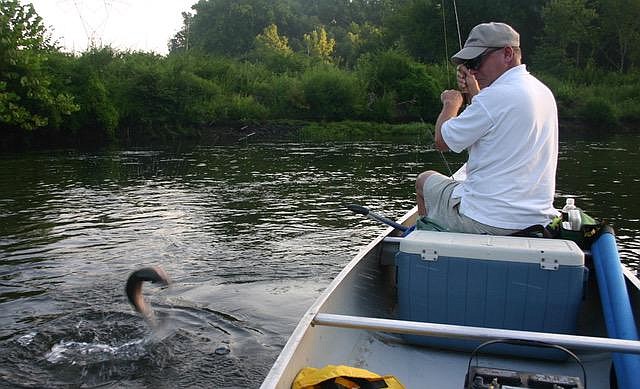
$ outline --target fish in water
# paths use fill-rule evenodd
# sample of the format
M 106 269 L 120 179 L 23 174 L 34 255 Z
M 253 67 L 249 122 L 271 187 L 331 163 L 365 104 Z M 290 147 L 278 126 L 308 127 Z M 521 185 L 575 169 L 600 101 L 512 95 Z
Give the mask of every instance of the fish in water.
M 142 286 L 143 282 L 148 281 L 152 283 L 158 283 L 164 286 L 168 286 L 171 282 L 166 272 L 160 266 L 152 266 L 139 269 L 131 274 L 127 281 L 125 290 L 129 301 L 136 311 L 142 314 L 146 321 L 152 326 L 156 326 L 156 321 L 154 313 L 150 306 L 146 302 L 142 294 Z

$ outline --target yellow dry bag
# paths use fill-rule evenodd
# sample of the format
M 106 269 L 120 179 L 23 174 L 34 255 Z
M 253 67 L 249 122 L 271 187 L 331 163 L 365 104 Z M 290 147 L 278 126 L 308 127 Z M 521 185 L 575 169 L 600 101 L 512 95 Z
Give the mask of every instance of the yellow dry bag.
M 400 389 L 404 389 L 404 386 L 393 376 L 382 376 L 363 369 L 341 365 L 328 365 L 322 368 L 304 367 L 297 375 L 292 385 L 292 389 L 319 389 L 323 383 L 332 383 L 334 388 L 343 389 L 375 389 L 379 388 Z

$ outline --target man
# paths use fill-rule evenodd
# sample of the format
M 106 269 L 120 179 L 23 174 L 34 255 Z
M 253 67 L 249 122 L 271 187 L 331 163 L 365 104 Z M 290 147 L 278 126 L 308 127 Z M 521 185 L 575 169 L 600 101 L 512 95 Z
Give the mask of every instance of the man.
M 453 231 L 499 235 L 508 235 L 530 226 L 538 224 L 545 226 L 559 213 L 553 206 L 558 150 L 558 133 L 557 108 L 553 94 L 545 85 L 528 73 L 521 59 L 518 33 L 505 23 L 484 23 L 472 28 L 464 47 L 451 58 L 458 66 L 458 84 L 471 103 L 458 115 L 464 103 L 464 97 L 460 91 L 446 90 L 441 94 L 442 108 L 435 125 L 435 143 L 438 150 L 460 152 L 467 149 L 466 179 L 460 182 L 434 171 L 420 173 L 416 182 L 418 213 L 424 215 Z

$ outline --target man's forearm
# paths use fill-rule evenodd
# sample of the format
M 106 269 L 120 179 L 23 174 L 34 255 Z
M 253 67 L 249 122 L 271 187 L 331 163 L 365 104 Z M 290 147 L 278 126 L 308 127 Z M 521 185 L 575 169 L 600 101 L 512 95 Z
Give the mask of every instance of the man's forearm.
M 442 137 L 441 132 L 442 125 L 448 120 L 456 116 L 458 112 L 459 107 L 454 104 L 445 103 L 436 121 L 435 128 L 435 144 L 437 149 L 441 151 L 448 151 L 449 149 L 448 145 L 445 142 Z

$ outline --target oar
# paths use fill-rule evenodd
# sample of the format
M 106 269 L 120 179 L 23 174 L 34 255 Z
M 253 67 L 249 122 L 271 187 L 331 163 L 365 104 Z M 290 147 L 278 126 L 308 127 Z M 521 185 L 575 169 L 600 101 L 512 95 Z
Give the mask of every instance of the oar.
M 393 227 L 401 231 L 405 231 L 409 228 L 402 225 L 388 218 L 375 213 L 371 211 L 367 208 L 363 206 L 354 204 L 347 205 L 348 209 L 357 214 L 361 214 L 369 218 L 383 223 Z

